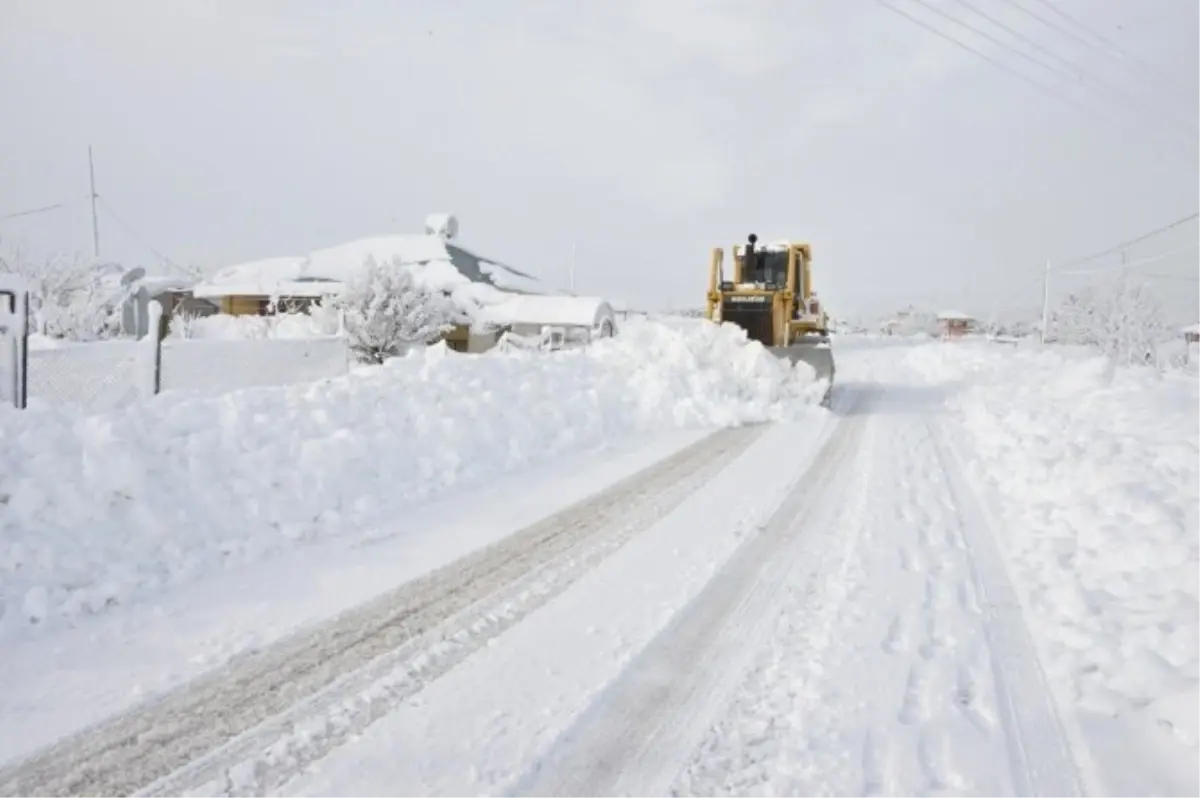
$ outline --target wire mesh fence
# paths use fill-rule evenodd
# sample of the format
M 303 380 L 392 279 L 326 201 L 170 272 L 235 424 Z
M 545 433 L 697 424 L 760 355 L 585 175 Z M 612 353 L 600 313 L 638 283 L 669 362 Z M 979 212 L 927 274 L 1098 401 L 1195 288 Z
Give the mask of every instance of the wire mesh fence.
M 165 391 L 183 391 L 196 394 L 217 394 L 241 389 L 307 383 L 345 375 L 349 371 L 350 355 L 347 338 L 338 336 L 305 339 L 207 340 L 156 341 L 151 338 L 64 344 L 52 348 L 30 350 L 27 367 L 28 398 L 31 405 L 71 406 L 90 412 L 103 412 L 123 407 Z
M 154 354 L 152 341 L 114 340 L 88 343 L 73 343 L 46 349 L 34 349 L 29 352 L 27 371 L 28 401 L 35 404 L 68 405 L 96 412 L 103 412 L 121 407 L 153 395 Z

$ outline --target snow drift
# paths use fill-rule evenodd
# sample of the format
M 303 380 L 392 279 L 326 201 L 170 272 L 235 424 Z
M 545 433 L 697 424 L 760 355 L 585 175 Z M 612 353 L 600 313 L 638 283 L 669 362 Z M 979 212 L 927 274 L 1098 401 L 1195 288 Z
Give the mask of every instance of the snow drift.
M 948 409 L 962 423 L 964 447 L 973 453 L 972 476 L 992 498 L 999 516 L 996 532 L 1026 606 L 1027 618 L 1041 645 L 1048 672 L 1061 697 L 1093 717 L 1143 722 L 1139 715 L 1186 747 L 1196 751 L 1198 652 L 1200 532 L 1199 384 L 1194 376 L 1177 373 L 1160 376 L 1151 368 L 1110 369 L 1106 359 L 1076 352 L 1011 350 L 999 357 L 995 346 L 931 346 L 914 349 L 904 364 L 932 380 L 965 386 L 948 401 Z
M 449 489 L 478 484 L 501 472 L 572 450 L 585 450 L 648 429 L 738 425 L 825 411 L 813 407 L 823 391 L 808 367 L 788 367 L 735 328 L 629 323 L 621 335 L 585 349 L 544 355 L 522 353 L 469 356 L 450 352 L 441 345 L 339 379 L 303 386 L 255 389 L 210 398 L 166 393 L 144 404 L 90 417 L 52 408 L 0 412 L 0 633 L 93 612 L 238 561 L 254 560 L 307 541 L 335 538 L 360 539 L 398 533 L 406 508 Z

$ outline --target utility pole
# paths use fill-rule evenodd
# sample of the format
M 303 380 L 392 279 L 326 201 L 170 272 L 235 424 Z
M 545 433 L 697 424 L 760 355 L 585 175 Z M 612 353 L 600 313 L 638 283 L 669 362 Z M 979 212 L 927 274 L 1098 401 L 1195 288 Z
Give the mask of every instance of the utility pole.
M 575 278 L 577 249 L 577 245 L 573 242 L 571 252 L 571 257 L 569 267 L 569 292 L 574 295 L 575 289 Z
M 90 192 L 94 257 L 98 259 L 100 255 L 99 236 L 97 208 L 97 204 L 98 195 L 96 191 L 92 146 L 88 145 Z
M 1051 263 L 1048 259 L 1045 265 L 1045 269 L 1043 279 L 1043 291 L 1042 314 L 1040 336 L 1041 343 L 1044 345 L 1046 341 L 1048 329 L 1048 322 L 1050 299 L 1050 285 Z

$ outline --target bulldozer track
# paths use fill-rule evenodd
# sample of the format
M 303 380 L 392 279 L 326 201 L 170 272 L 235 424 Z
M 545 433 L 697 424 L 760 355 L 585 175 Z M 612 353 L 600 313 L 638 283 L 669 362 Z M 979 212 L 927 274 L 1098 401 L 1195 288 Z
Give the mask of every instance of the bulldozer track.
M 807 543 L 816 507 L 831 512 L 841 491 L 850 483 L 840 477 L 856 458 L 868 422 L 861 418 L 840 422 L 813 459 L 807 475 L 784 500 L 759 535 L 744 545 L 668 628 L 661 633 L 559 741 L 541 763 L 515 786 L 516 795 L 666 794 L 680 761 L 697 745 L 714 713 L 738 682 L 781 586 L 794 570 L 817 571 L 822 561 L 821 551 L 797 550 Z M 841 407 L 852 410 L 862 400 L 858 395 L 841 396 Z
M 720 431 L 599 493 L 514 534 L 319 625 L 228 664 L 144 704 L 62 740 L 0 772 L 0 795 L 173 794 L 198 788 L 203 792 L 264 793 L 368 725 L 566 588 L 613 551 L 663 517 L 749 447 L 762 434 L 763 426 Z

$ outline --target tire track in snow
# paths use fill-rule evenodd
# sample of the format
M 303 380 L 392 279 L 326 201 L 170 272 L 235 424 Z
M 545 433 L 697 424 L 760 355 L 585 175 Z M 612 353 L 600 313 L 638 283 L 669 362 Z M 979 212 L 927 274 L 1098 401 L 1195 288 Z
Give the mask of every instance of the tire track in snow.
M 981 608 L 989 664 L 1016 789 L 1020 795 L 1054 795 L 1071 796 L 1087 794 L 1091 775 L 1080 768 L 1087 765 L 1087 751 L 1073 748 L 1069 728 L 1064 724 L 1043 670 L 1019 600 L 1007 572 L 1006 565 L 980 501 L 963 474 L 962 463 L 943 428 L 928 429 L 947 486 L 953 511 L 958 520 L 956 544 L 965 549 L 970 581 L 957 595 L 964 604 Z
M 130 794 L 143 788 L 169 795 L 189 789 L 262 792 L 358 731 L 558 593 L 607 554 L 663 517 L 757 439 L 764 427 L 723 430 L 589 498 L 534 525 L 318 626 L 233 662 L 137 708 L 88 728 L 0 772 L 0 795 Z
M 879 722 L 868 734 L 893 734 L 907 761 L 903 778 L 884 786 L 864 771 L 863 782 L 865 794 L 908 792 L 962 794 L 985 793 L 1002 790 L 1013 775 L 975 766 L 1001 755 L 1007 746 L 993 710 L 997 699 L 982 652 L 986 651 L 980 609 L 975 602 L 968 549 L 963 539 L 962 521 L 955 511 L 955 498 L 948 488 L 949 476 L 937 455 L 929 425 L 925 421 L 899 424 L 893 445 L 927 467 L 915 480 L 907 469 L 896 498 L 909 500 L 904 516 L 916 526 L 914 539 L 904 545 L 909 561 L 921 563 L 924 574 L 920 598 L 903 604 L 893 617 L 889 630 L 899 625 L 912 629 L 915 644 L 902 651 L 890 644 L 890 632 L 880 647 L 892 656 L 901 655 L 908 666 L 905 685 L 894 720 L 903 730 Z
M 1063 794 L 1081 794 L 1075 762 L 1061 733 L 1021 616 L 993 585 L 1005 575 L 997 554 L 984 548 L 991 531 L 971 514 L 972 496 L 963 492 L 953 465 L 942 457 L 932 422 L 910 412 L 876 417 L 877 452 L 864 456 L 876 463 L 872 484 L 864 489 L 867 511 L 861 522 L 850 511 L 839 528 L 853 564 L 819 575 L 824 591 L 799 582 L 788 586 L 777 629 L 724 715 L 675 782 L 674 794 Z M 838 632 L 831 644 L 825 631 L 833 624 Z
M 869 424 L 864 418 L 842 421 L 814 459 L 807 476 L 785 500 L 758 536 L 742 546 L 705 588 L 600 697 L 533 770 L 515 786 L 515 795 L 665 794 L 685 757 L 699 744 L 712 717 L 740 681 L 765 621 L 794 569 L 815 574 L 831 548 L 828 534 L 816 535 L 821 526 L 837 508 L 836 500 L 853 481 L 843 478 Z M 859 496 L 850 505 L 861 507 L 865 496 Z M 837 632 L 830 627 L 821 632 L 830 638 Z M 834 553 L 846 553 L 840 545 Z

